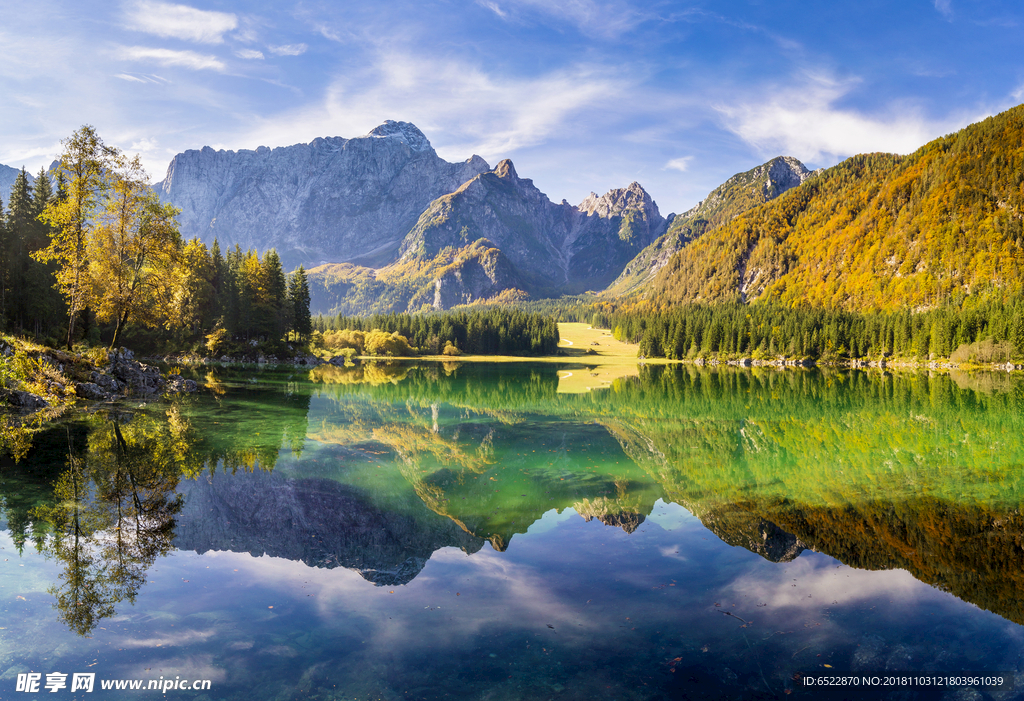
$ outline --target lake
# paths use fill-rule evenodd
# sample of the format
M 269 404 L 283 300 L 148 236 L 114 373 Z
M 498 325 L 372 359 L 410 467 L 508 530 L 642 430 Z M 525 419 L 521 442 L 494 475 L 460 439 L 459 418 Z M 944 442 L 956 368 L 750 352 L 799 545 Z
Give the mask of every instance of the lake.
M 559 368 L 548 363 L 323 366 L 314 370 L 205 368 L 197 377 L 208 386 L 200 396 L 86 411 L 38 435 L 22 460 L 2 463 L 0 698 L 167 698 L 256 701 L 302 699 L 762 699 L 779 698 L 1008 699 L 1024 697 L 1024 384 L 1018 376 L 649 366 L 587 394 L 558 393 Z M 848 679 L 844 688 L 807 685 L 829 674 Z M 1002 678 L 995 686 L 978 679 L 938 686 L 964 674 Z

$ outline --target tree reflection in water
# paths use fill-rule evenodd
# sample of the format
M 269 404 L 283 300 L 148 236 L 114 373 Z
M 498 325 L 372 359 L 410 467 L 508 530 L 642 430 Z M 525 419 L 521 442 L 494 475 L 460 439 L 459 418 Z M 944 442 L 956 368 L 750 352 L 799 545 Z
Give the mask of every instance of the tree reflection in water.
M 115 606 L 124 600 L 132 604 L 146 580 L 146 572 L 157 558 L 171 552 L 176 517 L 184 503 L 176 491 L 182 468 L 178 452 L 183 436 L 173 436 L 173 421 L 161 421 L 149 416 L 134 416 L 112 413 L 89 433 L 87 449 L 79 455 L 69 441 L 67 468 L 56 481 L 53 504 L 39 508 L 38 513 L 51 527 L 43 550 L 62 565 L 58 583 L 47 590 L 55 596 L 59 619 L 80 635 L 88 635 L 100 620 L 115 615 Z

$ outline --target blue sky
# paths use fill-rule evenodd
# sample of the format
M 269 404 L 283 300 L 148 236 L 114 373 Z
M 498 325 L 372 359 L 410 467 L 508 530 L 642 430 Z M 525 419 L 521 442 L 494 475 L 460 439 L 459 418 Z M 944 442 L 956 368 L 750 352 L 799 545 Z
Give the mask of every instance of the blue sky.
M 108 143 L 141 155 L 154 178 L 160 179 L 175 152 L 206 145 L 231 149 L 289 145 L 322 136 L 360 136 L 387 118 L 417 123 L 443 158 L 460 161 L 477 152 L 493 165 L 507 156 L 551 198 L 577 203 L 588 194 L 640 181 L 667 213 L 684 211 L 729 176 L 784 153 L 819 168 L 864 151 L 910 152 L 927 141 L 1024 101 L 1024 12 L 1019 3 L 972 0 L 833 1 L 739 0 L 684 2 L 631 2 L 627 0 L 442 0 L 347 2 L 316 0 L 265 2 L 128 0 L 122 3 L 85 0 L 0 1 L 0 163 L 36 171 L 60 152 L 60 140 L 85 123 L 93 124 Z

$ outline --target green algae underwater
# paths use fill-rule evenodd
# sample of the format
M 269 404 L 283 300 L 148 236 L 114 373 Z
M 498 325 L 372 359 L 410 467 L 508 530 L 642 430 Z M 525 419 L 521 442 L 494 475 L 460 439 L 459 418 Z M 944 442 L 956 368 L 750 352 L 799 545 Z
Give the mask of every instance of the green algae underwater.
M 952 691 L 1000 700 L 1024 696 L 1024 524 L 1019 513 L 1024 495 L 1024 382 L 1012 375 L 941 375 L 650 366 L 588 394 L 559 394 L 557 365 L 419 363 L 291 370 L 207 368 L 202 395 L 136 407 L 96 408 L 37 435 L 25 458 L 2 464 L 3 534 L 0 538 L 0 698 L 14 697 L 19 674 L 93 672 L 100 679 L 209 679 L 209 690 L 165 693 L 196 699 L 629 699 L 829 697 L 800 683 L 800 675 L 826 671 L 868 673 L 1001 673 L 1019 684 Z M 843 698 L 947 698 L 951 690 L 917 686 L 911 689 L 861 688 Z M 98 686 L 92 693 L 59 691 L 69 698 L 124 698 Z

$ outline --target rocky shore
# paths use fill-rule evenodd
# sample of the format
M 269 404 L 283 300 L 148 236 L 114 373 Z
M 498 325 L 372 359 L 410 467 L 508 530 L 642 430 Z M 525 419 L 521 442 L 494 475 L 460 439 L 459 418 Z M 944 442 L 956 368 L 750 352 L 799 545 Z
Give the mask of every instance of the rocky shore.
M 786 367 L 809 368 L 817 366 L 839 368 L 862 369 L 875 368 L 884 369 L 923 370 L 973 370 L 1003 372 L 1024 370 L 1024 364 L 1011 362 L 997 363 L 960 363 L 944 359 L 922 361 L 914 359 L 847 359 L 823 361 L 817 361 L 811 358 L 796 359 L 792 358 L 758 359 L 747 357 L 736 359 L 726 359 L 698 357 L 681 361 L 699 366 L 713 366 L 726 365 L 742 367 L 769 367 L 782 368 Z
M 159 369 L 136 360 L 132 351 L 125 349 L 106 353 L 105 362 L 82 354 L 28 345 L 19 347 L 6 341 L 0 341 L 0 356 L 6 376 L 0 391 L 0 399 L 8 408 L 24 415 L 47 409 L 56 414 L 80 400 L 103 402 L 193 393 L 199 390 L 199 384 L 178 374 L 164 375 Z

